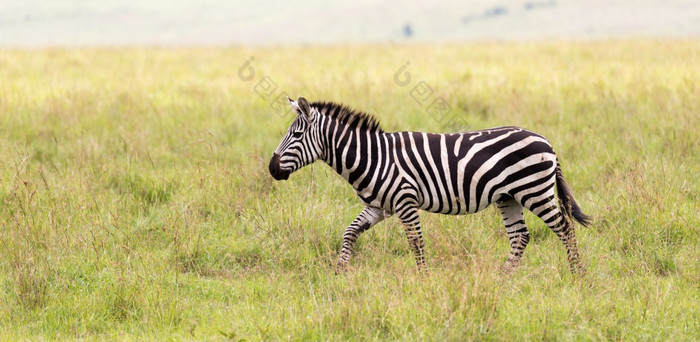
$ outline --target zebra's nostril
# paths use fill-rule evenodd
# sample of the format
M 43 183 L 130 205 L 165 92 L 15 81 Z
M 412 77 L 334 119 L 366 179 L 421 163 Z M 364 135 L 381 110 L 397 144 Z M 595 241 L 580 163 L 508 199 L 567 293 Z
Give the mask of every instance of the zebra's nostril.
M 273 156 L 270 161 L 269 167 L 269 171 L 273 178 L 277 180 L 284 180 L 288 179 L 289 175 L 292 172 L 282 170 L 280 166 L 280 156 L 276 154 L 273 154 Z
M 277 175 L 279 171 L 279 155 L 275 154 L 273 154 L 273 156 L 270 161 L 269 166 L 269 171 L 270 173 L 273 177 Z

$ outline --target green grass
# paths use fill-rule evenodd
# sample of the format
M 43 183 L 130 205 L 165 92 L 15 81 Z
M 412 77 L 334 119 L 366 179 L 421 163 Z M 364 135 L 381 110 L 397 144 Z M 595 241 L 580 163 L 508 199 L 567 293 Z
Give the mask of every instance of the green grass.
M 284 48 L 0 50 L 0 336 L 4 339 L 95 339 L 346 340 L 700 340 L 700 138 L 700 43 L 696 41 L 633 41 L 393 46 L 292 47 Z M 571 276 L 562 243 L 531 213 L 526 218 L 532 237 L 519 270 L 510 277 L 499 271 L 510 249 L 500 217 L 493 207 L 472 216 L 422 215 L 430 276 L 420 276 L 398 220 L 391 218 L 360 237 L 348 274 L 334 275 L 333 267 L 345 228 L 362 208 L 350 187 L 327 166 L 318 164 L 296 172 L 287 182 L 273 182 L 266 164 L 292 117 L 269 107 L 273 98 L 257 95 L 256 86 L 266 75 L 277 84 L 274 97 L 282 92 L 315 100 L 334 100 L 377 114 L 386 130 L 448 131 L 457 126 L 433 119 L 409 94 L 421 79 L 453 108 L 451 114 L 474 130 L 500 125 L 521 125 L 547 136 L 557 151 L 567 178 L 584 210 L 596 218 L 591 228 L 576 227 L 586 277 Z M 405 87 L 394 82 L 394 73 L 409 60 L 410 81 Z M 253 55 L 254 78 L 249 81 L 239 78 L 238 68 Z

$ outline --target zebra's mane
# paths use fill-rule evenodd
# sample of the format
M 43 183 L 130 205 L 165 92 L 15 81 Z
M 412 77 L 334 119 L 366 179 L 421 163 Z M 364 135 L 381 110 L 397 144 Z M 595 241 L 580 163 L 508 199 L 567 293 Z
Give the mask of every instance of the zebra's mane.
M 372 115 L 365 112 L 357 111 L 345 105 L 332 102 L 315 102 L 310 105 L 316 108 L 320 114 L 338 120 L 340 123 L 350 125 L 350 127 L 364 129 L 371 132 L 383 133 L 384 132 L 380 125 L 378 120 Z

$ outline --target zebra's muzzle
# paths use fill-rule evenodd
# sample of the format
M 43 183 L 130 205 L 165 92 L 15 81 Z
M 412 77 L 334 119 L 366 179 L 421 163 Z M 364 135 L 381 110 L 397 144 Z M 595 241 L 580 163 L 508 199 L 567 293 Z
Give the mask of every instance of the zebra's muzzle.
M 288 179 L 291 172 L 283 170 L 280 167 L 280 156 L 277 154 L 273 154 L 273 156 L 270 161 L 269 166 L 269 171 L 272 176 L 275 180 L 286 180 Z

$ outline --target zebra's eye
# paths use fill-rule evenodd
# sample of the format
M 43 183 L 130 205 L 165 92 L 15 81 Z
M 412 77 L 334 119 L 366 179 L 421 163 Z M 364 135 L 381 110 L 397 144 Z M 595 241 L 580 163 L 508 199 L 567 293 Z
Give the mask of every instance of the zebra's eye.
M 292 133 L 292 137 L 294 138 L 298 138 L 302 136 L 303 135 L 303 131 L 296 131 Z

